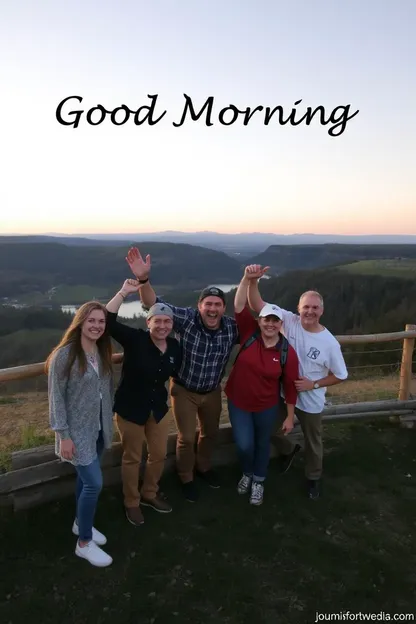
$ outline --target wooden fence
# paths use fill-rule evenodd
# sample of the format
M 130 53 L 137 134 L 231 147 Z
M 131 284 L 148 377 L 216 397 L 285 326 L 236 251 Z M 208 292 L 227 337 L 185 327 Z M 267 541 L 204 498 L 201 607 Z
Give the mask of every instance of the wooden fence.
M 11 470 L 0 476 L 0 505 L 11 505 L 16 511 L 72 494 L 74 489 L 74 470 L 71 465 L 56 458 L 52 444 L 43 447 L 13 452 Z M 412 427 L 416 419 L 416 399 L 411 394 L 413 352 L 416 338 L 416 325 L 406 325 L 405 331 L 381 334 L 341 336 L 336 337 L 341 345 L 347 345 L 396 341 L 403 341 L 401 362 L 399 391 L 397 399 L 326 406 L 323 415 L 324 422 L 335 422 L 356 419 L 367 419 L 396 417 L 405 426 Z M 121 443 L 115 443 L 112 449 L 103 454 L 103 469 L 104 483 L 108 485 L 120 482 Z M 236 458 L 230 425 L 222 425 L 220 429 L 217 451 L 214 458 L 214 464 L 219 465 L 235 462 Z M 36 377 L 44 374 L 44 362 L 0 370 L 0 383 Z M 165 469 L 169 470 L 174 466 L 175 458 L 176 434 L 170 434 L 168 442 L 167 457 Z M 123 355 L 119 353 L 113 356 L 114 363 L 122 363 Z M 301 433 L 297 424 L 291 435 L 300 437 Z M 275 452 L 272 444 L 272 457 Z

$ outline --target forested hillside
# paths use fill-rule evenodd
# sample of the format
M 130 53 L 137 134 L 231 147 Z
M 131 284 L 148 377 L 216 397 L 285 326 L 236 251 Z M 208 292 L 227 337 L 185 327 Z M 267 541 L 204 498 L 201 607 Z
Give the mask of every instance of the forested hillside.
M 79 287 L 85 285 L 100 291 L 100 295 L 104 298 L 112 294 L 131 273 L 125 260 L 128 249 L 124 246 L 114 247 L 97 247 L 72 246 L 56 243 L 2 243 L 0 247 L 0 297 L 18 297 L 26 294 L 38 292 L 44 293 L 62 285 Z M 152 282 L 156 285 L 168 285 L 181 289 L 201 288 L 210 283 L 233 283 L 240 278 L 242 270 L 238 262 L 222 252 L 185 244 L 155 243 L 137 244 L 144 254 L 150 253 L 152 260 Z
M 334 266 L 360 260 L 367 260 L 385 258 L 416 258 L 416 245 L 355 245 L 333 244 L 325 244 L 321 245 L 274 245 L 252 259 L 252 262 L 271 267 L 271 272 L 282 273 L 289 270 L 311 269 Z

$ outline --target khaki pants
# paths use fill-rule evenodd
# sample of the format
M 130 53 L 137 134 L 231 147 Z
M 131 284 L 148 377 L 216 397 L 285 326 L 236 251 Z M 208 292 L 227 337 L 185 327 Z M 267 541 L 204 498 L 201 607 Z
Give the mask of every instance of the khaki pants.
M 322 413 L 308 413 L 295 407 L 295 413 L 299 421 L 304 436 L 305 470 L 306 479 L 315 480 L 320 479 L 322 473 L 323 455 L 322 428 Z M 290 454 L 294 448 L 294 443 L 286 436 L 281 431 L 281 426 L 287 415 L 286 405 L 282 399 L 279 406 L 279 413 L 277 426 L 277 430 L 273 437 L 278 453 L 285 455 Z
M 169 428 L 169 420 L 166 416 L 157 424 L 152 413 L 145 425 L 139 425 L 124 419 L 116 413 L 116 421 L 120 435 L 123 452 L 121 469 L 124 501 L 125 507 L 138 507 L 140 502 L 139 483 L 140 464 L 142 459 L 143 444 L 146 439 L 148 454 L 143 484 L 141 490 L 141 497 L 149 499 L 155 498 L 159 488 L 158 484 L 163 472 L 167 449 L 167 444 Z
M 196 463 L 197 469 L 204 472 L 210 469 L 212 455 L 214 448 L 219 427 L 219 423 L 222 407 L 222 393 L 221 386 L 209 393 L 204 395 L 189 391 L 172 380 L 170 388 L 172 409 L 178 432 L 177 438 L 176 457 L 178 475 L 182 482 L 186 483 L 193 480 L 193 471 Z M 197 420 L 199 425 L 199 433 L 197 445 L 197 453 L 195 458 L 195 439 Z

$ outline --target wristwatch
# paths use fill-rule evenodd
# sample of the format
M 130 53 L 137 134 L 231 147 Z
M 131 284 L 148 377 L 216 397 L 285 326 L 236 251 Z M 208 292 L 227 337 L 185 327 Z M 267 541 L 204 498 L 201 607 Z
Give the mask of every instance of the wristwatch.
M 149 280 L 149 278 L 147 278 L 143 280 L 139 279 L 138 280 L 139 284 L 144 284 L 148 282 Z
M 317 382 L 316 381 L 313 385 L 314 390 L 315 389 L 319 389 L 320 387 L 319 383 Z

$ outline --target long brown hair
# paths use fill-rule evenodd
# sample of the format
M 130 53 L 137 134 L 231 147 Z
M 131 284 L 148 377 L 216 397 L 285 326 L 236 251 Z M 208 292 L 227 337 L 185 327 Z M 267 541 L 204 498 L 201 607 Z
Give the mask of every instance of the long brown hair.
M 104 305 L 96 301 L 91 301 L 82 305 L 77 311 L 71 323 L 58 344 L 52 351 L 48 357 L 45 364 L 45 371 L 48 372 L 52 359 L 59 349 L 70 345 L 69 358 L 64 370 L 64 376 L 69 377 L 71 369 L 77 358 L 81 373 L 84 374 L 87 368 L 87 362 L 81 341 L 81 330 L 83 324 L 94 310 L 99 310 L 104 312 L 107 319 L 107 311 Z M 110 335 L 106 326 L 105 331 L 96 342 L 99 354 L 101 358 L 104 373 L 112 373 L 112 347 Z

